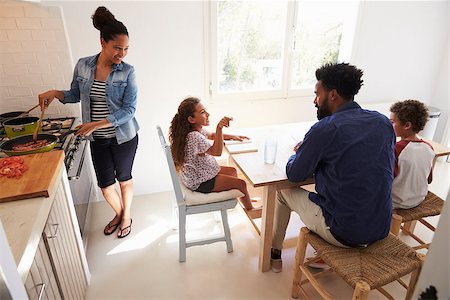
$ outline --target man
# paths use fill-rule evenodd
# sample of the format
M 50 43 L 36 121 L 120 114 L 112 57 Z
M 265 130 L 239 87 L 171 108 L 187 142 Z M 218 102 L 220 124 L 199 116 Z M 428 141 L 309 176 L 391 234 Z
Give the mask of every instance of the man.
M 297 211 L 304 225 L 330 243 L 342 247 L 365 247 L 387 236 L 390 228 L 392 209 L 391 189 L 393 178 L 395 133 L 388 118 L 377 112 L 362 109 L 353 99 L 364 82 L 361 79 L 363 72 L 351 65 L 344 63 L 338 64 L 327 64 L 316 70 L 315 104 L 319 121 L 313 125 L 301 143 L 295 147 L 296 153 L 289 158 L 286 168 L 287 178 L 293 182 L 299 182 L 315 176 L 316 193 L 310 193 L 300 188 L 287 189 L 277 193 L 274 230 L 271 258 L 271 264 L 273 272 L 280 272 L 282 268 L 281 253 L 282 246 L 290 216 L 292 210 Z

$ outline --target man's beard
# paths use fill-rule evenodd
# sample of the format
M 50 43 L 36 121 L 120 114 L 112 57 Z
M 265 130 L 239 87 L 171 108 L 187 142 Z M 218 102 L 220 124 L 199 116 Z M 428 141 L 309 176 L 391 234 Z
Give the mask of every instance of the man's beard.
M 328 96 L 327 96 L 320 107 L 316 104 L 317 112 L 317 119 L 320 120 L 324 118 L 332 115 L 332 113 L 329 107 L 328 102 Z

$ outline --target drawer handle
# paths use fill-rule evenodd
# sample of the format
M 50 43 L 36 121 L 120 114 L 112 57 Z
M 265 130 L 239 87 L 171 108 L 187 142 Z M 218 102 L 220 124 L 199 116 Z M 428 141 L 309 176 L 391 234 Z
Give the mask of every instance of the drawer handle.
M 54 229 L 54 234 L 52 234 L 49 236 L 46 237 L 49 239 L 56 238 L 58 233 L 59 223 L 56 223 L 51 225 L 52 226 L 56 229 Z M 50 233 L 51 233 L 51 229 L 49 228 Z
M 38 294 L 38 300 L 41 300 L 44 294 L 44 292 L 46 285 L 45 283 L 41 283 L 39 284 L 38 284 L 35 286 L 37 290 L 38 285 L 39 286 L 41 286 L 41 288 Z

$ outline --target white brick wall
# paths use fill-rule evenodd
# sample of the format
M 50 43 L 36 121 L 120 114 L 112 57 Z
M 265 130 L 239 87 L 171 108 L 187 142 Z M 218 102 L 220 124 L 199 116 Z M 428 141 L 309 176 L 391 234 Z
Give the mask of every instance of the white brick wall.
M 29 30 L 7 30 L 7 36 L 8 40 L 13 41 L 27 41 L 32 40 L 31 31 Z
M 15 29 L 17 28 L 16 25 L 14 18 L 0 18 L 0 29 Z
M 73 71 L 70 54 L 66 37 L 64 25 L 59 7 L 53 7 L 19 1 L 8 0 L 0 2 L 0 113 L 16 110 L 27 110 L 37 103 L 37 95 L 50 89 L 69 89 Z M 50 117 L 65 116 L 80 116 L 79 105 L 63 105 L 55 100 L 46 112 L 46 116 Z M 39 114 L 39 110 L 35 110 L 34 115 Z
M 17 28 L 24 29 L 40 29 L 42 28 L 41 19 L 39 18 L 16 18 L 16 20 Z

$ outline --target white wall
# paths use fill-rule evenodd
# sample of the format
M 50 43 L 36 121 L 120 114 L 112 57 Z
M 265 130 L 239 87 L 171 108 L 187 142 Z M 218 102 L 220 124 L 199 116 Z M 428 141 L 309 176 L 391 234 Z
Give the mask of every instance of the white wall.
M 127 26 L 130 34 L 130 49 L 126 61 L 136 67 L 139 89 L 137 118 L 141 125 L 139 149 L 134 170 L 136 193 L 141 194 L 156 192 L 170 189 L 169 173 L 156 134 L 155 125 L 160 124 L 166 129 L 180 101 L 189 94 L 203 98 L 211 114 L 212 125 L 223 115 L 234 116 L 234 122 L 228 132 L 235 128 L 315 119 L 316 113 L 312 103 L 313 95 L 299 99 L 283 100 L 250 101 L 239 103 L 210 103 L 204 94 L 205 88 L 205 67 L 203 25 L 204 1 L 164 1 L 130 2 L 126 1 L 92 2 L 42 1 L 46 5 L 61 5 L 67 29 L 74 62 L 81 57 L 100 52 L 99 33 L 92 25 L 90 17 L 98 5 L 105 5 Z M 448 69 L 443 69 L 441 60 L 447 48 L 448 28 L 448 2 L 403 2 L 363 2 L 356 46 L 352 62 L 364 70 L 364 85 L 356 100 L 366 107 L 374 107 L 387 114 L 390 102 L 410 98 L 418 99 L 436 106 L 443 106 L 448 96 L 448 88 L 443 97 L 436 95 L 436 82 L 443 72 L 448 81 Z
M 430 103 L 441 66 L 443 57 L 447 49 L 448 27 L 448 2 L 419 1 L 415 2 L 368 1 L 363 3 L 359 35 L 353 62 L 365 71 L 364 80 L 365 84 L 361 91 L 360 98 L 367 102 L 396 101 L 410 98 L 420 100 L 426 103 Z
M 450 191 L 449 191 L 435 232 L 422 269 L 413 295 L 412 299 L 419 299 L 422 293 L 432 286 L 436 287 L 438 299 L 450 299 L 450 283 L 449 279 L 450 271 L 450 266 L 448 263 L 450 257 L 449 252 L 449 231 L 450 225 L 449 221 L 450 215 Z M 431 299 L 431 297 L 423 297 L 420 299 Z

